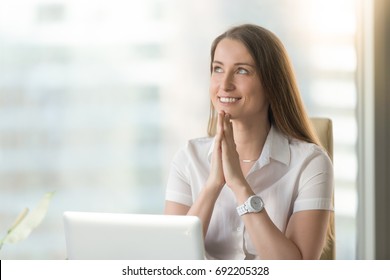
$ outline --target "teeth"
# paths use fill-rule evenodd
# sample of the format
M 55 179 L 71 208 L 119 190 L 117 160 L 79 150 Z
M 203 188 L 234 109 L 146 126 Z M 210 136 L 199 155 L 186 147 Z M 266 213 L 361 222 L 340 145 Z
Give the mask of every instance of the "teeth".
M 220 101 L 223 103 L 233 103 L 239 100 L 239 98 L 235 98 L 229 97 L 231 98 L 227 97 L 220 97 Z

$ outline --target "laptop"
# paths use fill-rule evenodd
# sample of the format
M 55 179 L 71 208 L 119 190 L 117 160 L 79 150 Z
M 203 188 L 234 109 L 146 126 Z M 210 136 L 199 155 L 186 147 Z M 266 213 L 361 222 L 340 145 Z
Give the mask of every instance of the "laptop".
M 178 260 L 190 260 L 205 259 L 204 246 L 201 222 L 198 217 L 191 216 L 137 214 L 107 213 L 79 212 L 73 212 L 69 211 L 63 213 L 67 258 L 71 260 Z

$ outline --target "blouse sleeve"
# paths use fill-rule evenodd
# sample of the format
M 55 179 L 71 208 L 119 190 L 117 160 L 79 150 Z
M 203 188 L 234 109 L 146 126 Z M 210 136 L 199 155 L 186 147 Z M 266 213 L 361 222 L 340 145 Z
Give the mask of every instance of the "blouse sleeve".
M 173 159 L 168 177 L 166 191 L 165 200 L 176 202 L 188 206 L 192 206 L 192 196 L 191 187 L 189 182 L 188 161 L 189 161 L 184 148 L 183 148 L 177 152 Z
M 305 164 L 301 173 L 297 197 L 294 204 L 294 208 L 293 212 L 296 212 L 306 210 L 333 210 L 333 189 L 334 185 L 333 170 L 333 166 L 331 161 L 325 152 L 321 149 L 317 147 L 314 150 L 313 156 Z

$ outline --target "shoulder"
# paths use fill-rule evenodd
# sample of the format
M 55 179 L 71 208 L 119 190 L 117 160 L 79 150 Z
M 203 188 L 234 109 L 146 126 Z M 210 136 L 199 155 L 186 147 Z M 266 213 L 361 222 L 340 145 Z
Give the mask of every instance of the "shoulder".
M 197 138 L 189 140 L 186 144 L 185 148 L 189 150 L 200 151 L 207 150 L 208 152 L 213 143 L 214 139 L 213 137 L 200 137 L 202 138 Z
M 310 161 L 315 158 L 321 158 L 325 161 L 330 161 L 327 151 L 318 145 L 294 138 L 283 133 L 275 127 L 272 127 L 266 141 L 265 148 L 266 152 L 268 149 L 271 157 L 280 162 L 284 163 L 293 167 L 297 165 L 301 165 Z
M 333 168 L 333 164 L 326 149 L 313 143 L 311 143 L 296 139 L 290 139 L 290 147 L 292 158 L 294 158 L 303 164 L 303 167 L 307 168 L 311 166 L 312 167 L 316 167 L 317 170 L 328 173 L 332 173 Z
M 316 144 L 307 142 L 302 140 L 299 140 L 294 138 L 290 138 L 289 141 L 291 151 L 309 156 L 318 156 L 329 157 L 327 152 L 326 149 Z
M 208 156 L 214 141 L 214 138 L 210 137 L 200 137 L 202 138 L 197 138 L 188 140 L 177 152 L 175 157 L 175 161 L 179 160 L 183 162 L 196 159 L 198 160 L 207 159 Z

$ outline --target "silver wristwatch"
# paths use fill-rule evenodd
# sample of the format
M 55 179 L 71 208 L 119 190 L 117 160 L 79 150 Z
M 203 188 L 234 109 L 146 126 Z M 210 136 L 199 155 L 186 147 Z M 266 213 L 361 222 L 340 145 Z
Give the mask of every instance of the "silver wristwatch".
M 239 215 L 241 216 L 247 213 L 257 213 L 263 210 L 264 206 L 264 203 L 260 196 L 254 195 L 250 197 L 249 197 L 247 201 L 243 204 L 239 206 L 236 208 Z

